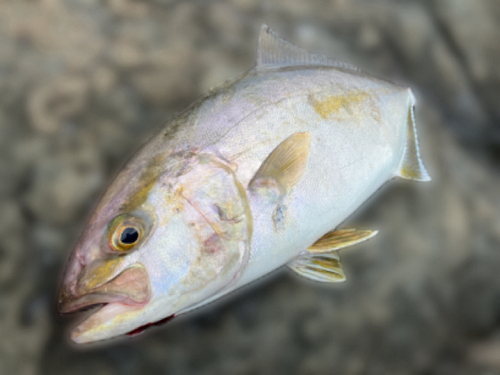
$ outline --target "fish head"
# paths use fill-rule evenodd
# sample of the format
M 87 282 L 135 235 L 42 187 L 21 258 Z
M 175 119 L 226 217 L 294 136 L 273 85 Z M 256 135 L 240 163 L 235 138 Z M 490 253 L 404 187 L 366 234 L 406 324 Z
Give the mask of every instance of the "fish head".
M 107 339 L 128 333 L 199 304 L 236 280 L 248 258 L 249 240 L 251 233 L 251 219 L 244 190 L 238 183 L 232 166 L 216 156 L 188 151 L 164 157 L 153 157 L 142 163 L 134 162 L 123 170 L 105 194 L 78 243 L 68 263 L 59 299 L 59 310 L 63 313 L 73 312 L 95 305 L 104 305 L 73 330 L 71 337 L 77 344 Z

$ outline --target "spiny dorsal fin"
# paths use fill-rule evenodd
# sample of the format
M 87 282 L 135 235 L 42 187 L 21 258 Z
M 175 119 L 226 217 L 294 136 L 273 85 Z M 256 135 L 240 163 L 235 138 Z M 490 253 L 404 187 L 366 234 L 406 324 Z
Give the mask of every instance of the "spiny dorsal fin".
M 414 116 L 414 108 L 412 104 L 408 110 L 407 129 L 407 138 L 404 155 L 397 175 L 403 178 L 418 181 L 430 181 L 431 179 L 422 162 L 419 151 L 417 135 Z
M 308 252 L 317 254 L 320 253 L 329 252 L 333 250 L 337 250 L 360 243 L 369 239 L 376 235 L 378 231 L 347 229 L 342 229 L 327 233 L 307 249 Z
M 277 185 L 280 195 L 287 193 L 293 187 L 298 183 L 305 171 L 306 166 L 310 149 L 311 137 L 310 132 L 300 132 L 292 135 L 278 145 L 265 160 L 249 184 L 250 189 L 264 188 Z
M 257 67 L 270 66 L 287 66 L 310 65 L 319 65 L 336 67 L 338 68 L 359 71 L 359 69 L 349 64 L 332 60 L 321 55 L 309 53 L 309 52 L 288 42 L 281 38 L 265 24 L 261 28 L 259 39 L 257 57 Z
M 288 267 L 299 275 L 315 281 L 324 282 L 343 282 L 346 278 L 342 268 L 338 254 L 334 251 L 331 252 L 312 256 L 303 256 L 296 259 L 292 262 L 288 264 Z

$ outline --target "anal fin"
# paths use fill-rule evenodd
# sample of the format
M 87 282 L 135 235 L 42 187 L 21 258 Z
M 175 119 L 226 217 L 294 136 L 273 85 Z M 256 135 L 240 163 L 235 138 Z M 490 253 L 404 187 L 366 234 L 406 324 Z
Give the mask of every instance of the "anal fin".
M 333 250 L 337 250 L 360 243 L 369 239 L 376 235 L 379 231 L 349 229 L 341 229 L 333 231 L 327 233 L 307 249 L 308 252 L 315 254 L 329 252 Z
M 288 267 L 299 275 L 312 280 L 320 282 L 343 282 L 346 278 L 342 268 L 338 254 L 334 251 L 330 251 L 332 252 L 315 255 L 308 255 L 300 257 L 288 264 Z

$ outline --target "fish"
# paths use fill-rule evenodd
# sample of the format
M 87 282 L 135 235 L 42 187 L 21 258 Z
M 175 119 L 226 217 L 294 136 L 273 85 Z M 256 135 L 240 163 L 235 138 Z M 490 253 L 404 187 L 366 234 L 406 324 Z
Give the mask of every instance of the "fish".
M 378 231 L 357 229 L 338 229 L 339 225 L 383 185 L 395 177 L 419 181 L 431 180 L 420 158 L 415 121 L 415 98 L 411 89 L 371 76 L 356 68 L 304 50 L 282 39 L 264 24 L 259 35 L 256 65 L 247 72 L 209 93 L 175 117 L 145 144 L 124 167 L 104 194 L 69 259 L 62 279 L 57 308 L 64 314 L 98 306 L 71 333 L 71 340 L 80 344 L 106 340 L 140 332 L 147 327 L 203 306 L 283 266 L 310 280 L 329 283 L 345 281 L 338 250 L 371 239 Z

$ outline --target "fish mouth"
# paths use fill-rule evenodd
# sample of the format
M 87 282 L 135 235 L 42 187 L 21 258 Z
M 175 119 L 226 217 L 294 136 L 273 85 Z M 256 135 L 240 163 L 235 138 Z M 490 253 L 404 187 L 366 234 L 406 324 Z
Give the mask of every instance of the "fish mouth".
M 71 336 L 74 342 L 85 342 L 94 341 L 92 332 L 102 330 L 104 326 L 110 326 L 106 329 L 112 329 L 111 321 L 121 314 L 123 316 L 141 310 L 151 300 L 151 289 L 148 275 L 146 269 L 141 265 L 135 265 L 122 271 L 119 275 L 99 286 L 91 289 L 84 286 L 78 288 L 78 292 L 72 292 L 70 287 L 63 288 L 60 295 L 58 303 L 58 309 L 61 314 L 67 314 L 79 312 L 99 306 L 102 306 L 95 311 L 73 331 Z
M 71 314 L 86 311 L 99 306 L 103 307 L 104 306 L 111 303 L 120 303 L 124 305 L 135 306 L 142 306 L 146 304 L 148 300 L 140 301 L 135 300 L 124 294 L 114 294 L 90 293 L 73 300 L 60 300 L 59 302 L 58 309 L 61 314 Z
M 124 270 L 117 276 L 105 283 L 97 287 L 89 288 L 84 283 L 76 293 L 70 291 L 69 288 L 63 288 L 60 295 L 58 306 L 59 312 L 63 314 L 72 313 L 93 307 L 97 305 L 102 305 L 110 303 L 121 303 L 127 305 L 143 305 L 147 303 L 151 296 L 151 291 L 149 279 L 147 272 L 142 265 L 135 265 Z

